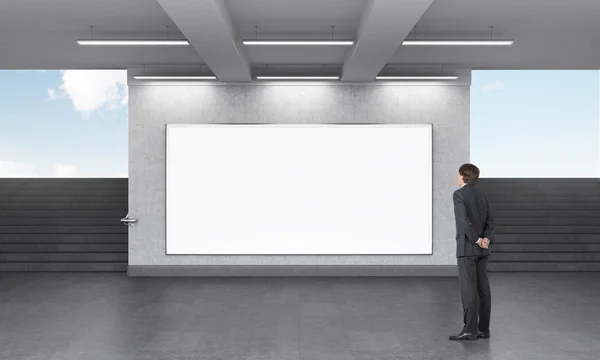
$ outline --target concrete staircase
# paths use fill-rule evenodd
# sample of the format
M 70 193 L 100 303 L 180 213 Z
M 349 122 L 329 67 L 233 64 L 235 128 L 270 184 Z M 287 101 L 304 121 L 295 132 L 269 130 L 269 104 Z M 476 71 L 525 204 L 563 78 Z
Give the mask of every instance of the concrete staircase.
M 600 179 L 479 179 L 478 186 L 488 198 L 496 221 L 496 241 L 492 248 L 492 255 L 489 266 L 489 271 L 600 271 Z
M 127 271 L 127 228 L 118 221 L 127 214 L 128 179 L 0 179 L 0 271 Z M 478 187 L 488 196 L 495 217 L 497 236 L 489 266 L 490 271 L 600 271 L 600 179 L 480 179 Z
M 0 271 L 102 271 L 106 272 L 127 271 L 127 226 L 121 224 L 119 220 L 127 214 L 128 200 L 128 179 L 8 179 L 0 179 Z

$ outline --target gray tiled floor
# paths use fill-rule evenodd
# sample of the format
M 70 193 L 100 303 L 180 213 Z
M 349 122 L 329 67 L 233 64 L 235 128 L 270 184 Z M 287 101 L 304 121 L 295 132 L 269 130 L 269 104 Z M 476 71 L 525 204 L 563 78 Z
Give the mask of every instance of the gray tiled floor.
M 491 275 L 493 299 L 492 339 L 458 343 L 448 341 L 447 336 L 461 328 L 461 308 L 456 278 L 272 278 L 268 279 L 132 278 L 117 274 L 4 274 L 0 275 L 0 360 L 155 360 L 168 359 L 329 360 L 428 360 L 482 359 L 504 360 L 597 360 L 600 346 L 600 274 L 496 273 Z

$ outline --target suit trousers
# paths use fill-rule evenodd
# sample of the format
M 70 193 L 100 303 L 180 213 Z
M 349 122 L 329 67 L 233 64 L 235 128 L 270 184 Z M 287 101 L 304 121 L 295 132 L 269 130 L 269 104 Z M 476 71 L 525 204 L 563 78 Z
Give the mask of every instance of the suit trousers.
M 469 256 L 457 258 L 462 302 L 463 306 L 464 324 L 463 332 L 467 333 L 476 334 L 477 330 L 489 333 L 491 309 L 491 292 L 487 272 L 487 263 L 490 255 L 483 256 Z

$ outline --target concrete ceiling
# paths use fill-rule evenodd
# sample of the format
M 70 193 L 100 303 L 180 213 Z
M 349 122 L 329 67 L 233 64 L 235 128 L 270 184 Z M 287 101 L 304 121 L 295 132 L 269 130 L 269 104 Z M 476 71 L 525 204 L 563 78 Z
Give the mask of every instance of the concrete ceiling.
M 94 26 L 94 38 L 166 38 L 166 26 L 172 26 L 170 33 L 172 38 L 182 37 L 173 21 L 155 0 L 0 0 L 0 69 L 67 69 L 90 68 L 125 68 L 134 65 L 169 64 L 196 64 L 203 61 L 192 47 L 82 47 L 77 44 L 76 39 L 90 39 L 90 26 Z
M 412 66 L 427 65 L 482 69 L 600 69 L 600 0 L 565 1 L 561 0 L 325 0 L 128 0 L 2 0 L 0 4 L 0 69 L 41 69 L 120 68 L 151 66 L 206 65 L 222 79 L 229 73 L 229 80 L 248 80 L 249 69 L 267 65 L 335 65 L 356 79 L 369 77 L 385 64 Z M 399 46 L 402 39 L 417 24 L 417 38 L 489 38 L 489 26 L 494 25 L 494 37 L 515 39 L 515 44 L 509 47 L 411 47 Z M 89 25 L 94 25 L 94 38 L 166 38 L 166 26 L 171 26 L 171 38 L 186 37 L 191 41 L 191 47 L 80 47 L 75 40 L 90 38 Z M 357 47 L 245 47 L 238 44 L 242 38 L 254 38 L 257 25 L 259 38 L 331 38 L 331 25 L 336 38 L 352 38 L 358 41 Z
M 495 38 L 515 39 L 515 43 L 509 47 L 466 47 L 430 48 L 401 46 L 388 63 L 405 64 L 458 64 L 476 69 L 600 69 L 600 0 L 578 0 L 574 1 L 556 0 L 435 0 L 418 23 L 417 33 L 418 39 L 433 38 L 489 38 L 490 34 L 489 26 L 494 26 L 493 32 Z
M 379 74 L 395 51 L 401 44 L 413 26 L 421 17 L 431 4 L 433 0 L 405 0 L 403 1 L 370 1 L 363 14 L 356 36 L 356 44 L 347 55 L 342 70 L 342 81 L 371 81 Z

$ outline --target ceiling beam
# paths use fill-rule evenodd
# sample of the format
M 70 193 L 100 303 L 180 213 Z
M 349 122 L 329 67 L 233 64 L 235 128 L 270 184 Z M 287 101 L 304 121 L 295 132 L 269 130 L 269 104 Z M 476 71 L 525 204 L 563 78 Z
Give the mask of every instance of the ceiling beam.
M 240 42 L 236 40 L 236 33 L 229 13 L 223 0 L 157 0 L 174 22 L 206 64 L 221 81 L 232 82 L 242 82 L 251 81 L 251 70 L 248 59 Z
M 346 57 L 342 70 L 342 81 L 358 82 L 372 81 L 396 52 L 401 44 L 434 0 L 369 0 L 362 16 L 357 34 L 357 40 L 356 44 Z

